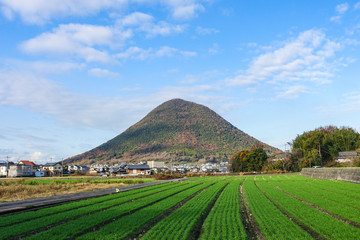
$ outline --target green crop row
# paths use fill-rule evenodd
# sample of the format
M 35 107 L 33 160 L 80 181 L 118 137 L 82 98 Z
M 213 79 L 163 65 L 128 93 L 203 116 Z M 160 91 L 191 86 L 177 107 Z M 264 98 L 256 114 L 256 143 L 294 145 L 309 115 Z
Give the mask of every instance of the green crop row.
M 304 224 L 310 228 L 314 231 L 326 238 L 333 239 L 358 239 L 360 235 L 360 229 L 357 228 L 340 221 L 298 200 L 292 197 L 278 189 L 274 187 L 264 180 L 257 178 L 256 182 L 259 188 L 263 190 L 266 194 L 269 197 L 278 204 L 284 209 L 295 217 Z
M 357 199 L 352 197 L 346 196 L 342 194 L 330 191 L 334 189 L 322 189 L 316 188 L 316 182 L 313 183 L 309 182 L 304 183 L 304 181 L 290 181 L 284 180 L 284 176 L 279 176 L 275 178 L 266 177 L 264 178 L 271 182 L 273 181 L 280 182 L 286 185 L 292 186 L 294 187 L 322 197 L 322 198 L 337 202 L 339 205 L 343 205 L 348 206 L 354 208 L 360 209 L 360 201 Z
M 246 234 L 245 229 L 242 223 L 240 213 L 240 193 L 239 191 L 241 182 L 245 179 L 243 178 L 237 178 L 228 185 L 223 191 L 217 200 L 214 206 L 205 221 L 203 227 L 203 233 L 200 238 L 201 239 L 246 239 L 247 235 Z
M 23 222 L 37 218 L 54 214 L 62 212 L 62 213 L 68 211 L 82 207 L 100 203 L 103 202 L 128 196 L 133 195 L 139 193 L 144 193 L 151 190 L 157 190 L 175 185 L 177 183 L 163 183 L 165 184 L 151 186 L 143 188 L 122 192 L 99 197 L 91 198 L 84 200 L 77 201 L 68 203 L 53 207 L 50 207 L 38 210 L 33 211 L 29 211 L 16 214 L 8 215 L 0 217 L 0 227 L 9 226 L 18 223 Z
M 342 181 L 326 180 L 310 178 L 294 175 L 296 176 L 291 176 L 292 181 L 301 181 L 306 185 L 310 185 L 318 189 L 326 190 L 331 192 L 340 194 L 357 199 L 359 202 L 360 200 L 360 185 Z
M 170 239 L 174 240 L 181 239 L 187 239 L 192 232 L 191 231 L 201 217 L 203 213 L 208 206 L 216 196 L 227 183 L 226 181 L 220 181 L 205 190 L 196 196 L 181 207 L 165 218 L 157 224 L 144 235 L 142 239 Z
M 310 235 L 293 222 L 276 207 L 255 185 L 253 177 L 248 177 L 244 183 L 244 188 L 247 200 L 249 204 L 250 209 L 262 232 L 266 237 L 268 239 L 313 239 Z
M 97 212 L 93 214 L 84 216 L 76 219 L 56 226 L 50 229 L 28 237 L 24 239 L 48 240 L 49 239 L 71 239 L 85 232 L 90 230 L 100 224 L 103 224 L 113 220 L 121 216 L 132 212 L 138 209 L 166 198 L 172 195 L 185 190 L 194 186 L 199 183 L 191 183 L 189 184 L 181 184 L 180 183 L 178 187 L 174 187 L 165 191 L 159 192 L 156 194 L 150 195 L 144 198 L 139 199 L 131 201 L 125 204 L 120 205 L 103 211 Z
M 117 198 L 107 201 L 96 204 L 83 207 L 77 208 L 71 211 L 61 212 L 49 216 L 45 216 L 17 224 L 5 227 L 0 228 L 0 239 L 5 239 L 27 233 L 47 226 L 53 224 L 57 223 L 73 218 L 77 217 L 97 211 L 103 210 L 117 205 L 153 194 L 166 190 L 174 188 L 173 184 L 165 186 L 167 187 L 155 188 L 149 191 L 144 192 L 140 192 L 125 197 Z M 184 183 L 182 184 L 178 184 L 179 186 L 188 184 Z
M 342 200 L 342 196 L 336 195 L 329 192 L 322 192 L 318 190 L 308 186 L 304 186 L 304 185 L 298 182 L 294 182 L 270 181 L 270 183 L 303 200 L 322 208 L 339 216 L 360 224 L 360 214 L 359 209 L 345 205 L 346 204 L 339 204 Z M 353 200 L 353 204 L 357 205 L 360 203 L 353 199 L 349 200 Z M 264 178 L 267 180 L 269 178 Z
M 211 184 L 211 182 L 207 182 L 199 185 L 174 195 L 161 201 L 140 210 L 130 215 L 123 217 L 116 221 L 106 225 L 99 230 L 98 231 L 89 233 L 78 238 L 79 239 L 122 239 L 126 237 L 130 234 L 137 230 L 142 226 L 160 215 L 167 210 L 203 189 Z

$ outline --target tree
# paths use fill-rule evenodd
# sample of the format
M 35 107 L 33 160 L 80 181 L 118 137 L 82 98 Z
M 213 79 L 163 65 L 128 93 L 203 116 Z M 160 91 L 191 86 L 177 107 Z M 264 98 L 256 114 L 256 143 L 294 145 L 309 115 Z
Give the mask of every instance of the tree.
M 230 160 L 232 163 L 232 171 L 235 172 L 244 172 L 257 171 L 261 171 L 264 165 L 267 161 L 267 155 L 264 149 L 262 148 L 257 148 L 250 151 L 246 150 L 233 154 Z
M 290 158 L 292 163 L 297 162 L 294 166 L 298 166 L 300 171 L 304 167 L 308 167 L 316 165 L 324 165 L 328 164 L 332 161 L 337 157 L 339 152 L 344 151 L 349 151 L 356 150 L 356 148 L 360 147 L 360 134 L 351 128 L 345 127 L 338 128 L 333 126 L 329 126 L 325 127 L 321 127 L 309 132 L 305 132 L 294 139 L 291 145 L 292 147 L 292 155 Z

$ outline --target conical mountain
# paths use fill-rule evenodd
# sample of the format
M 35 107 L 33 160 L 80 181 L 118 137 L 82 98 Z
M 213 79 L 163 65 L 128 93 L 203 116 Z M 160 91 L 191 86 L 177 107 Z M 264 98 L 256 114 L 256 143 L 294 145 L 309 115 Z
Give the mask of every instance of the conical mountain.
M 126 161 L 132 161 L 137 162 L 142 160 L 185 161 L 227 160 L 232 153 L 246 149 L 248 149 L 257 144 L 262 144 L 268 152 L 274 152 L 278 150 L 261 142 L 240 130 L 235 127 L 209 108 L 202 105 L 180 99 L 172 99 L 160 105 L 153 110 L 140 121 L 119 135 L 107 142 L 89 151 L 66 160 L 66 162 L 75 162 L 85 164 Z

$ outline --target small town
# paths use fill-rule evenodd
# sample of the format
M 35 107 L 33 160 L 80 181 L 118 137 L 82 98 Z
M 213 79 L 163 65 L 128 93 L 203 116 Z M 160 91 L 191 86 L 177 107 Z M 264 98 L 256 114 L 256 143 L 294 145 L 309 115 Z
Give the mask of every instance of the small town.
M 133 164 L 123 163 L 110 165 L 104 164 L 99 164 L 87 166 L 79 165 L 62 165 L 60 161 L 56 163 L 36 164 L 31 161 L 25 160 L 21 160 L 16 163 L 0 160 L 0 178 L 3 177 L 13 178 L 18 177 L 55 177 L 77 175 L 99 176 L 103 177 L 108 176 L 125 176 L 150 175 L 160 173 L 167 173 L 171 174 L 176 173 L 182 174 L 191 173 L 197 174 L 206 173 L 225 174 L 230 173 L 230 163 L 226 161 L 223 161 L 219 163 L 209 162 L 201 164 L 165 164 L 165 162 L 157 161 L 144 161 L 137 164 Z M 341 164 L 351 163 L 360 157 L 360 151 L 346 151 L 344 152 L 339 152 L 338 156 L 335 160 L 336 163 Z M 285 152 L 277 155 L 267 161 L 277 163 L 283 163 L 289 154 Z M 311 166 L 314 167 L 322 167 L 320 166 Z
M 222 174 L 229 173 L 228 168 L 229 162 L 211 163 L 207 163 L 199 165 L 191 164 L 175 164 L 167 165 L 163 162 L 154 161 L 140 162 L 142 163 L 132 165 L 125 163 L 111 165 L 103 165 L 101 164 L 88 166 L 70 165 L 62 165 L 61 163 L 57 163 L 35 164 L 33 161 L 22 160 L 16 163 L 1 161 L 0 164 L 0 177 L 7 177 L 11 178 L 18 177 L 55 177 L 76 175 L 91 176 L 125 176 L 148 175 L 159 173 L 178 173 L 182 174 L 191 173 L 213 173 Z

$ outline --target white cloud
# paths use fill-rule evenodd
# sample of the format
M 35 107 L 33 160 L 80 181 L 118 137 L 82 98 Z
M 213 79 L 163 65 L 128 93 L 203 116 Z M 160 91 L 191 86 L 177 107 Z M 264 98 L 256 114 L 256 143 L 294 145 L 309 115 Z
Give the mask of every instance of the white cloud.
M 84 16 L 96 13 L 104 9 L 108 9 L 116 7 L 119 8 L 126 6 L 127 0 L 90 0 L 86 1 L 80 0 L 33 0 L 29 1 L 17 0 L 0 0 L 2 11 L 5 16 L 9 19 L 12 20 L 16 14 L 19 14 L 23 20 L 28 23 L 35 24 L 43 24 L 55 17 L 76 16 Z
M 114 61 L 107 51 L 95 49 L 98 47 L 110 47 L 114 46 L 114 43 L 121 44 L 127 39 L 131 37 L 132 33 L 129 31 L 120 31 L 114 28 L 106 26 L 102 26 L 79 24 L 68 24 L 66 25 L 61 25 L 57 28 L 56 28 L 51 32 L 44 33 L 36 37 L 26 41 L 21 44 L 21 49 L 29 53 L 39 53 L 59 55 L 73 55 L 91 62 L 101 62 L 105 63 Z
M 343 16 L 338 15 L 336 16 L 332 16 L 330 19 L 330 21 L 338 23 L 340 23 L 340 21 L 342 17 Z
M 39 74 L 62 74 L 69 71 L 74 70 L 80 70 L 84 68 L 86 64 L 82 64 L 71 62 L 64 62 L 48 61 L 50 62 L 42 61 L 28 61 L 14 60 L 13 59 L 5 61 L 4 65 L 7 69 L 16 71 L 20 69 L 23 71 L 30 71 Z
M 196 0 L 162 0 L 160 1 L 169 7 L 173 17 L 177 19 L 189 19 L 197 16 L 197 12 L 204 11 L 204 7 L 200 2 L 202 1 Z
M 297 98 L 300 94 L 305 93 L 307 92 L 307 88 L 305 86 L 301 85 L 293 85 L 295 86 L 291 86 L 284 89 L 284 92 L 281 93 L 277 95 L 277 98 L 281 98 L 290 99 Z
M 341 21 L 341 19 L 345 12 L 347 12 L 349 8 L 349 4 L 346 2 L 347 3 L 340 4 L 335 7 L 335 10 L 339 15 L 331 17 L 330 20 L 330 21 L 338 23 L 342 22 Z M 356 10 L 356 5 L 355 8 Z
M 151 15 L 139 12 L 135 12 L 131 14 L 126 16 L 122 19 L 119 20 L 118 23 L 124 26 L 137 26 L 149 23 L 154 21 L 153 15 L 152 17 Z
M 150 15 L 144 13 L 138 12 L 134 12 L 117 21 L 117 25 L 121 28 L 131 27 L 133 31 L 144 32 L 147 37 L 154 37 L 158 35 L 163 35 L 161 36 L 169 35 L 175 33 L 180 33 L 184 31 L 186 26 L 184 25 L 175 25 L 162 21 L 155 23 L 155 19 Z
M 218 54 L 220 50 L 219 49 L 219 45 L 216 43 L 214 43 L 212 47 L 208 49 L 208 53 L 211 55 L 214 55 Z
M 197 56 L 196 52 L 187 51 L 183 51 L 178 49 L 166 46 L 161 47 L 157 50 L 152 48 L 147 49 L 143 49 L 135 46 L 136 47 L 130 47 L 123 52 L 117 54 L 116 57 L 120 58 L 121 59 L 133 59 L 144 60 L 149 58 L 166 57 L 172 57 L 176 55 L 178 55 L 188 57 Z
M 357 2 L 354 6 L 355 10 L 360 9 L 360 2 Z
M 337 13 L 338 12 L 340 14 L 344 14 L 349 8 L 349 4 L 347 2 L 342 4 L 337 5 L 335 9 Z
M 30 155 L 30 160 L 34 162 L 37 162 L 43 159 L 44 156 L 43 155 L 41 152 L 35 152 Z
M 199 27 L 199 25 L 196 29 L 196 32 L 200 35 L 209 35 L 219 33 L 219 30 L 212 28 L 207 28 Z
M 50 80 L 36 76 L 26 72 L 11 72 L 3 70 L 0 73 L 0 106 L 17 106 L 29 111 L 52 116 L 56 119 L 70 125 L 90 126 L 99 129 L 114 130 L 125 129 L 143 117 L 146 113 L 159 104 L 167 100 L 178 97 L 195 100 L 214 102 L 218 98 L 208 94 L 217 90 L 217 88 L 210 85 L 196 85 L 188 87 L 165 87 L 153 94 L 140 97 L 128 98 L 130 97 L 103 97 L 86 94 L 82 94 L 68 91 L 60 85 Z
M 339 49 L 341 45 L 326 38 L 325 34 L 318 30 L 309 30 L 301 33 L 297 38 L 287 42 L 281 47 L 256 57 L 251 63 L 248 69 L 244 71 L 235 77 L 226 79 L 227 84 L 231 86 L 245 86 L 258 84 L 265 81 L 272 84 L 282 82 L 315 82 L 319 84 L 327 83 L 332 76 L 331 59 L 334 55 L 335 51 Z
M 89 74 L 90 74 L 97 77 L 119 77 L 120 75 L 119 73 L 113 72 L 106 69 L 98 68 L 93 68 L 89 70 Z
M 132 1 L 128 0 L 55 0 L 47 1 L 49 0 L 33 0 L 29 1 L 17 0 L 0 0 L 2 12 L 4 16 L 10 20 L 13 20 L 16 15 L 19 15 L 24 22 L 32 24 L 44 24 L 55 18 L 58 18 L 70 16 L 86 16 L 97 13 L 103 10 L 119 11 L 123 11 L 127 9 L 131 6 L 135 6 L 143 4 L 148 4 L 155 5 L 160 3 L 169 11 L 173 18 L 180 19 L 189 19 L 197 16 L 197 13 L 205 10 L 201 0 L 136 0 Z

